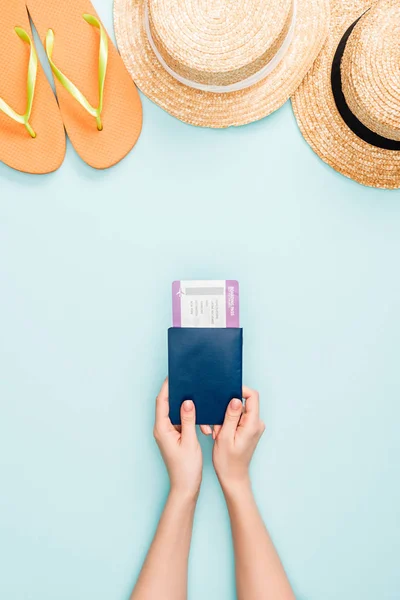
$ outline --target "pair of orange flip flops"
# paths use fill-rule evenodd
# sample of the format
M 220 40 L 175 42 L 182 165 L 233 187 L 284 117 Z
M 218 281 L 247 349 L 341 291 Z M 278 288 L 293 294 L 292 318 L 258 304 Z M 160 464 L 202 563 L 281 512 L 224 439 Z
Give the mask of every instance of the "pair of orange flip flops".
M 85 162 L 97 169 L 107 168 L 117 163 L 132 149 L 140 134 L 142 121 L 141 103 L 137 90 L 116 49 L 109 38 L 89 0 L 26 0 L 8 0 L 2 4 L 0 31 L 0 160 L 15 169 L 26 172 L 40 174 L 52 172 L 62 164 L 65 153 L 65 129 L 75 149 Z M 37 58 L 28 14 L 28 10 L 46 50 L 56 85 L 57 100 Z

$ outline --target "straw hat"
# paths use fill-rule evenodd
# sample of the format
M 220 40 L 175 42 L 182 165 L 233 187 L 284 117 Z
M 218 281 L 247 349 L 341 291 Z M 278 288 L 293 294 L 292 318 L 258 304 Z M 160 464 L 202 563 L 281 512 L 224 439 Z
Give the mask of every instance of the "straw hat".
M 293 108 L 302 133 L 315 152 L 334 169 L 364 185 L 383 188 L 400 188 L 400 4 L 398 0 L 380 0 L 372 4 L 370 0 L 333 0 L 330 31 L 326 44 L 314 65 L 292 98 Z
M 244 124 L 260 119 L 280 107 L 297 88 L 321 49 L 328 31 L 329 15 L 329 0 L 115 0 L 114 14 L 117 43 L 123 59 L 138 87 L 151 99 L 177 118 L 194 125 L 212 127 L 224 127 Z

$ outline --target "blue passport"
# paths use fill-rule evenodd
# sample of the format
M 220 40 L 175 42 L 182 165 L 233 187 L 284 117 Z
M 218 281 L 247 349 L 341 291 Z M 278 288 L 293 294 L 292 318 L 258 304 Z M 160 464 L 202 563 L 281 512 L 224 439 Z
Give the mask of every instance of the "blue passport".
M 185 328 L 173 327 L 168 330 L 168 357 L 170 418 L 173 424 L 180 424 L 180 408 L 184 400 L 191 399 L 195 403 L 196 411 L 196 423 L 214 425 L 223 423 L 227 406 L 232 398 L 242 398 L 242 360 L 243 330 L 239 328 Z

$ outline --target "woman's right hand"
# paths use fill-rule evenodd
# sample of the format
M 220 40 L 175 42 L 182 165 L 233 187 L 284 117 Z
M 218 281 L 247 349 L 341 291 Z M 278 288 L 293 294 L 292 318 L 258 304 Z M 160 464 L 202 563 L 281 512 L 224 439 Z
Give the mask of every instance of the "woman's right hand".
M 200 488 L 202 476 L 202 454 L 196 432 L 196 416 L 194 403 L 190 400 L 186 400 L 181 407 L 181 426 L 177 427 L 172 425 L 169 415 L 168 381 L 165 380 L 156 401 L 156 417 L 154 429 L 154 436 L 159 447 L 169 474 L 172 492 L 185 497 L 197 498 Z
M 245 400 L 245 406 L 240 399 L 232 399 L 227 409 L 223 425 L 214 427 L 213 436 L 215 440 L 213 451 L 213 464 L 220 483 L 224 492 L 241 485 L 249 483 L 249 466 L 256 447 L 265 429 L 264 425 L 259 416 L 259 396 L 257 392 L 243 386 L 243 396 Z

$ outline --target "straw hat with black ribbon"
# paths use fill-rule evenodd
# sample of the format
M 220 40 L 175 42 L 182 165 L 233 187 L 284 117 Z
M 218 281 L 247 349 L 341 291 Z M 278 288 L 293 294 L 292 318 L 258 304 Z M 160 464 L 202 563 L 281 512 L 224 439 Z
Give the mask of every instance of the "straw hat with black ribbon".
M 297 88 L 321 49 L 328 31 L 329 17 L 329 0 L 115 0 L 114 14 L 116 38 L 121 55 L 136 84 L 148 97 L 177 118 L 194 125 L 218 128 L 249 123 L 269 114 L 281 106 Z
M 293 108 L 302 133 L 314 151 L 326 162 L 338 171 L 364 185 L 383 188 L 400 188 L 400 0 L 380 0 L 372 4 L 370 0 L 332 0 L 331 5 L 331 19 L 330 32 L 325 45 L 314 65 L 292 98 Z

